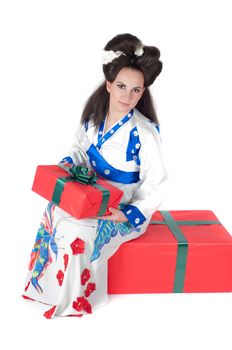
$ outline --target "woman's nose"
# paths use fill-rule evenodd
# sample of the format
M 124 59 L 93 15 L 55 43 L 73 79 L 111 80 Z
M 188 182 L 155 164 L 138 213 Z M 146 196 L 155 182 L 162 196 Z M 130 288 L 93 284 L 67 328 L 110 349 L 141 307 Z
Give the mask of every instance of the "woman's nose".
M 132 92 L 130 91 L 124 91 L 124 97 L 128 102 L 132 97 Z

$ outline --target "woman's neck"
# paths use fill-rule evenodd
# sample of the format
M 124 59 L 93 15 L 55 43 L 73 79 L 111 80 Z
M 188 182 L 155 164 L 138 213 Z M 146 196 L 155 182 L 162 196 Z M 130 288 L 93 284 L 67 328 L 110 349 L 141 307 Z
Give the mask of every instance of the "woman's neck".
M 114 111 L 109 109 L 107 116 L 108 121 L 112 122 L 110 123 L 115 123 L 121 119 L 131 111 L 125 112 L 121 113 L 123 112 Z

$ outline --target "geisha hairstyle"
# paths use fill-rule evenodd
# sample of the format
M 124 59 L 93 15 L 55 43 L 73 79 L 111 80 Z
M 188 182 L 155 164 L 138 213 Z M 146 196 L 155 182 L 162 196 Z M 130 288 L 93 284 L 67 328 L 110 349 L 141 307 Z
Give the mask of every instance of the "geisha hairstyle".
M 133 35 L 127 33 L 117 35 L 107 43 L 104 49 L 105 53 L 113 53 L 113 58 L 109 58 L 107 64 L 107 60 L 103 61 L 103 71 L 106 80 L 112 83 L 121 69 L 125 67 L 141 71 L 144 76 L 144 85 L 145 89 L 140 99 L 135 107 L 144 115 L 159 126 L 159 123 L 151 94 L 148 87 L 153 83 L 162 70 L 162 62 L 159 60 L 160 52 L 158 48 L 153 46 L 147 46 L 143 45 L 140 39 Z M 103 81 L 87 100 L 81 117 L 81 124 L 91 119 L 97 128 L 108 112 L 109 106 L 109 94 L 106 88 L 106 81 Z

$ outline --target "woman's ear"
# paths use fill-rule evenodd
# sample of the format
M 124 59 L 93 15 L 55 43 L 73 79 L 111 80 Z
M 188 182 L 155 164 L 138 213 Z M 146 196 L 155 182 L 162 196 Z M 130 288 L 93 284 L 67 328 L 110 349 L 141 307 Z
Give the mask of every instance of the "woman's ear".
M 109 93 L 110 93 L 110 89 L 111 83 L 108 81 L 106 81 L 106 88 Z

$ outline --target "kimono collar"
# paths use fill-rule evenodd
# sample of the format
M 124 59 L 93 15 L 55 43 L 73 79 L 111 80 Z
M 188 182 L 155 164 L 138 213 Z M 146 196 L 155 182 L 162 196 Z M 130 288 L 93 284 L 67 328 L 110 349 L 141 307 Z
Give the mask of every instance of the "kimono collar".
M 104 142 L 106 141 L 116 132 L 133 116 L 134 111 L 132 108 L 131 111 L 114 124 L 111 129 L 109 129 L 103 136 L 103 131 L 105 128 L 107 118 L 105 117 L 103 121 L 101 123 L 99 127 L 98 136 L 98 142 L 96 146 L 99 151 L 101 147 Z

